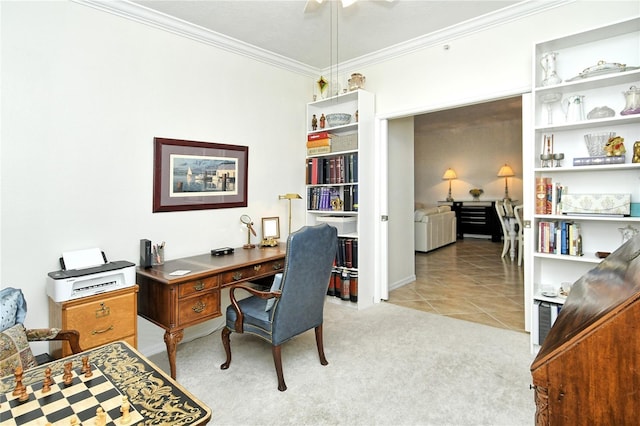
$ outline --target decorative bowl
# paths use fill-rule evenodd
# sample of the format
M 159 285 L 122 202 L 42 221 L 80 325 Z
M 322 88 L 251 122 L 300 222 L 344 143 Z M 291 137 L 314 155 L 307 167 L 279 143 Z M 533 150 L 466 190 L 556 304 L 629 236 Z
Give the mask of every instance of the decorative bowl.
M 476 188 L 472 188 L 474 189 L 469 190 L 469 192 L 473 197 L 474 199 L 478 199 L 483 192 L 484 192 L 482 189 Z
M 591 157 L 604 156 L 606 155 L 605 149 L 604 149 L 609 139 L 616 136 L 616 132 L 601 132 L 599 133 L 593 133 L 584 135 L 584 138 L 587 149 Z
M 349 124 L 351 120 L 351 114 L 343 113 L 331 113 L 326 115 L 327 123 L 328 123 L 330 127 L 332 127 Z

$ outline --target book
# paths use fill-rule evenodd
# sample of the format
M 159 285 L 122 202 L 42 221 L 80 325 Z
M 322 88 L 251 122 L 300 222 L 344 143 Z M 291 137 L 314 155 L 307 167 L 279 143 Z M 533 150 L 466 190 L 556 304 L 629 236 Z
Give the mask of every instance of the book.
M 308 134 L 308 138 L 307 136 L 308 141 L 312 141 L 321 139 L 325 139 L 330 138 L 330 136 L 329 132 L 325 131 L 321 131 L 321 132 L 312 133 Z
M 323 139 L 318 139 L 310 141 L 307 141 L 307 145 L 306 143 L 307 148 L 313 148 L 318 147 L 331 146 L 331 139 L 327 138 Z
M 329 146 L 317 146 L 319 147 L 307 148 L 307 155 L 313 155 L 326 154 L 331 152 L 331 147 Z

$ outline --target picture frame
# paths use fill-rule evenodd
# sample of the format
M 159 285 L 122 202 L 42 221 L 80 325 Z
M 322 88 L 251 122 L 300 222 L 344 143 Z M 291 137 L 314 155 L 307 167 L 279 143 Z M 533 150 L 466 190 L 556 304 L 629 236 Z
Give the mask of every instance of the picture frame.
M 154 142 L 153 212 L 164 212 L 243 207 L 247 206 L 248 147 L 244 146 L 155 137 Z
M 262 217 L 262 239 L 265 240 L 274 239 L 272 240 L 277 240 L 280 238 L 280 234 L 279 217 Z

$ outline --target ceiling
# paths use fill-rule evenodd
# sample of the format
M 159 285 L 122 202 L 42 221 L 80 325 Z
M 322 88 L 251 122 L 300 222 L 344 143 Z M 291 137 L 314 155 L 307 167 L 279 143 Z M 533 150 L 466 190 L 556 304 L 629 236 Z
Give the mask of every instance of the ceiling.
M 342 8 L 340 2 L 327 0 L 309 13 L 304 13 L 306 1 L 182 0 L 134 0 L 127 2 L 209 30 L 313 68 L 321 70 L 328 68 L 333 64 L 349 61 L 452 27 L 463 25 L 481 26 L 518 12 L 513 7 L 541 3 L 538 1 L 495 1 L 419 0 L 369 1 L 361 0 L 346 8 Z

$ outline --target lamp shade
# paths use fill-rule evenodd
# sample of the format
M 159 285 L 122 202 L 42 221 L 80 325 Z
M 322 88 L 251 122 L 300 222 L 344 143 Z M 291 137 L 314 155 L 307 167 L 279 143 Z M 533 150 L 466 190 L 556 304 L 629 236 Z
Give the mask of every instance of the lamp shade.
M 499 177 L 510 177 L 515 175 L 511 167 L 506 164 L 505 165 L 501 167 L 497 175 Z
M 445 172 L 442 177 L 443 180 L 447 180 L 456 179 L 457 177 L 457 176 L 454 170 L 450 168 L 448 168 Z

